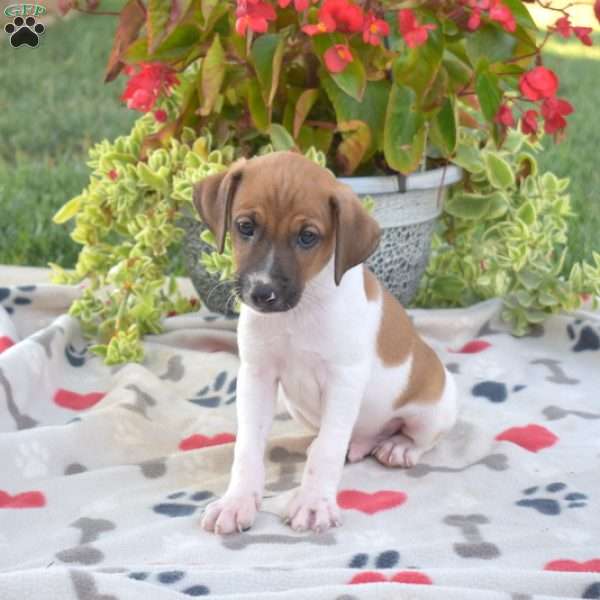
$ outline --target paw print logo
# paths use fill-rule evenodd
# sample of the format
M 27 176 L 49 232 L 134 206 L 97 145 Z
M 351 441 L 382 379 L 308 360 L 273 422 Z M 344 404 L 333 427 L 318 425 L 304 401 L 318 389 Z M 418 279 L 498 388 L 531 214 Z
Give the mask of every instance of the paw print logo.
M 567 326 L 567 334 L 569 338 L 575 344 L 571 347 L 573 352 L 597 351 L 600 350 L 600 331 L 595 329 L 590 322 L 587 322 L 581 319 L 576 319 Z
M 374 556 L 373 566 L 377 569 L 388 569 L 396 567 L 400 560 L 400 554 L 395 550 L 388 550 L 382 552 L 375 557 Z M 364 568 L 368 565 L 370 558 L 369 554 L 365 553 L 354 554 L 347 567 L 354 569 L 360 569 Z
M 541 514 L 553 516 L 559 515 L 564 508 L 581 508 L 587 506 L 587 495 L 577 492 L 568 492 L 566 484 L 561 482 L 555 482 L 545 486 L 544 491 L 551 497 L 538 497 L 539 486 L 536 486 L 525 489 L 523 493 L 526 497 L 516 502 L 517 506 L 533 508 Z
M 48 459 L 49 457 L 48 450 L 36 441 L 29 443 L 21 443 L 18 448 L 18 453 L 15 459 L 16 466 L 20 470 L 23 477 L 29 479 L 46 476 L 48 473 Z
M 167 586 L 174 591 L 178 591 L 186 596 L 196 597 L 209 595 L 210 591 L 207 586 L 190 582 L 190 577 L 184 570 L 168 570 L 166 571 L 153 572 L 145 571 L 135 571 L 128 573 L 127 577 L 139 581 L 143 581 L 147 583 L 156 585 Z
M 17 286 L 16 288 L 0 287 L 0 304 L 5 309 L 8 314 L 13 314 L 17 306 L 24 306 L 32 303 L 32 298 L 20 294 L 20 292 L 29 293 L 35 291 L 36 287 L 35 285 L 29 285 L 27 286 Z
M 16 48 L 23 45 L 27 45 L 33 48 L 38 46 L 39 40 L 39 36 L 45 32 L 45 28 L 43 24 L 37 23 L 33 16 L 29 16 L 24 20 L 20 15 L 14 18 L 12 23 L 7 23 L 4 28 L 9 37 L 10 43 L 12 47 Z
M 200 508 L 206 505 L 208 500 L 213 498 L 212 492 L 205 490 L 189 493 L 182 491 L 176 492 L 167 496 L 166 501 L 155 505 L 151 508 L 156 513 L 168 517 L 174 518 L 181 517 L 187 517 L 192 515 Z
M 233 377 L 228 383 L 228 373 L 222 370 L 215 379 L 212 385 L 208 385 L 201 389 L 194 397 L 189 399 L 190 402 L 202 407 L 215 408 L 222 404 L 229 405 L 236 401 L 236 392 L 237 378 Z

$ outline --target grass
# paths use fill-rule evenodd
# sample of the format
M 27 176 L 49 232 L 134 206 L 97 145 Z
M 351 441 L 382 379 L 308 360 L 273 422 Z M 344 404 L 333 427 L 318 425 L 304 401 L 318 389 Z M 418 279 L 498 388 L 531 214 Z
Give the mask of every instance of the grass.
M 552 43 L 548 47 L 546 64 L 557 71 L 561 81 L 561 96 L 568 98 L 575 108 L 575 112 L 569 118 L 568 136 L 562 143 L 555 144 L 549 139 L 546 143 L 546 150 L 540 157 L 540 167 L 545 170 L 551 170 L 560 176 L 568 176 L 571 180 L 570 191 L 573 209 L 576 214 L 569 226 L 569 262 L 590 258 L 592 251 L 600 252 L 600 169 L 598 163 L 598 145 L 600 141 L 600 120 L 598 116 L 597 92 L 600 80 L 600 34 L 595 34 L 593 47 L 588 48 L 577 42 Z
M 70 240 L 67 227 L 53 225 L 50 218 L 64 202 L 81 191 L 88 179 L 89 171 L 85 163 L 88 147 L 104 138 L 111 139 L 129 130 L 137 114 L 125 108 L 118 98 L 123 85 L 121 80 L 105 85 L 101 80 L 117 20 L 111 17 L 81 15 L 66 21 L 59 20 L 49 27 L 39 47 L 12 49 L 6 44 L 2 51 L 3 61 L 0 65 L 0 206 L 0 264 L 45 265 L 50 260 L 69 267 L 74 264 L 79 247 Z M 569 118 L 568 138 L 557 146 L 549 139 L 540 161 L 543 168 L 572 179 L 571 194 L 576 215 L 571 225 L 569 246 L 571 260 L 590 258 L 592 250 L 600 251 L 600 169 L 597 164 L 597 145 L 600 141 L 600 120 L 596 114 L 597 83 L 600 79 L 600 35 L 595 35 L 596 48 L 586 48 L 575 42 L 552 43 L 548 47 L 547 64 L 556 70 L 562 81 L 562 94 L 574 104 L 577 112 Z
M 122 81 L 104 85 L 102 78 L 116 24 L 115 17 L 81 15 L 71 19 L 57 21 L 48 28 L 38 47 L 34 49 L 25 46 L 13 50 L 3 38 L 2 61 L 0 68 L 0 184 L 0 264 L 45 265 L 51 260 L 68 266 L 74 264 L 79 248 L 68 236 L 67 228 L 53 225 L 50 218 L 64 202 L 81 191 L 88 179 L 89 170 L 85 163 L 88 147 L 103 138 L 113 138 L 127 131 L 137 115 L 123 106 L 118 97 L 123 86 Z

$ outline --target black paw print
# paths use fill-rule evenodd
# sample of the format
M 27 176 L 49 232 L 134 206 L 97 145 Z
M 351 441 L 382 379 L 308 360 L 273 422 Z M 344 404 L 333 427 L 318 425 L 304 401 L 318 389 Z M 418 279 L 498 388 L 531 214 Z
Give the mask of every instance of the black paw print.
M 400 554 L 394 550 L 388 550 L 382 552 L 375 557 L 374 565 L 376 569 L 390 569 L 395 567 L 400 561 Z M 369 555 L 365 553 L 360 553 L 355 555 L 354 555 L 348 565 L 349 568 L 361 569 L 367 566 L 369 559 Z
M 39 42 L 39 36 L 44 33 L 45 29 L 44 24 L 36 23 L 34 16 L 29 16 L 24 20 L 21 16 L 16 16 L 12 23 L 6 24 L 4 28 L 6 33 L 10 36 L 10 44 L 15 48 L 23 45 L 27 45 L 31 47 L 36 47 Z
M 236 393 L 237 377 L 233 377 L 226 386 L 228 375 L 227 371 L 222 371 L 217 376 L 211 386 L 206 386 L 196 393 L 194 397 L 189 399 L 189 401 L 199 406 L 205 407 L 214 408 L 222 404 L 232 404 L 236 399 Z
M 517 506 L 529 507 L 533 508 L 542 514 L 554 516 L 560 514 L 565 506 L 561 506 L 561 502 L 566 503 L 566 508 L 576 508 L 585 507 L 587 503 L 587 495 L 577 492 L 570 492 L 559 498 L 533 497 L 525 498 L 516 502 Z M 546 486 L 544 490 L 551 494 L 557 494 L 566 490 L 567 484 L 560 482 L 555 482 Z M 533 496 L 538 492 L 539 488 L 537 485 L 523 490 L 523 494 L 527 496 Z
M 577 340 L 575 344 L 572 348 L 572 352 L 595 351 L 600 350 L 600 336 L 598 331 L 593 328 L 590 324 L 586 324 L 582 319 L 577 319 L 571 324 L 567 325 L 567 333 L 570 339 L 574 341 Z
M 182 491 L 173 493 L 167 496 L 168 502 L 164 502 L 153 506 L 152 509 L 155 513 L 170 517 L 185 517 L 193 515 L 197 510 L 205 505 L 207 500 L 213 497 L 213 493 L 205 490 L 196 492 L 189 493 Z
M 27 286 L 18 286 L 14 288 L 4 287 L 0 287 L 0 303 L 9 315 L 14 312 L 16 306 L 19 306 L 31 304 L 32 300 L 25 296 L 19 294 L 19 292 L 33 292 L 37 286 L 33 285 Z
M 135 571 L 128 573 L 127 577 L 134 580 L 163 585 L 174 586 L 180 583 L 184 589 L 176 590 L 180 593 L 193 597 L 209 595 L 210 591 L 209 588 L 203 585 L 189 585 L 188 576 L 186 572 L 182 570 L 171 570 L 154 573 L 145 571 Z

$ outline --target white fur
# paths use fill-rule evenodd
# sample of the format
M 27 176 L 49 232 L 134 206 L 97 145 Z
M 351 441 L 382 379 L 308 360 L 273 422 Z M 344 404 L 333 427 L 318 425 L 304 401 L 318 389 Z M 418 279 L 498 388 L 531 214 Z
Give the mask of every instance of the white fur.
M 291 415 L 318 433 L 310 448 L 301 484 L 288 508 L 288 518 L 292 528 L 322 530 L 340 523 L 336 495 L 348 449 L 350 461 L 372 452 L 392 465 L 411 466 L 454 424 L 456 417 L 455 387 L 450 373 L 446 373 L 446 387 L 439 402 L 426 404 L 411 403 L 394 410 L 394 402 L 408 385 L 412 364 L 412 356 L 399 366 L 385 367 L 376 353 L 376 340 L 382 313 L 382 298 L 369 302 L 365 296 L 363 266 L 359 265 L 345 273 L 338 288 L 334 283 L 333 260 L 326 267 L 308 284 L 297 307 L 286 312 L 262 314 L 243 304 L 238 329 L 241 365 L 237 392 L 238 432 L 230 485 L 224 497 L 208 506 L 202 524 L 205 529 L 219 533 L 230 533 L 250 526 L 260 505 L 264 483 L 264 449 L 272 420 L 278 385 Z

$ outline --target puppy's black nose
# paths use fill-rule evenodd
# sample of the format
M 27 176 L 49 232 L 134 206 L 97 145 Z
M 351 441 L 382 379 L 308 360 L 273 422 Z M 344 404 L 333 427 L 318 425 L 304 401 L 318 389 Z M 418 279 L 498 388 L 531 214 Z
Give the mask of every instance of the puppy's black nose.
M 263 284 L 257 284 L 254 288 L 250 296 L 253 303 L 259 308 L 267 308 L 271 306 L 276 302 L 277 298 L 274 288 L 269 285 Z

